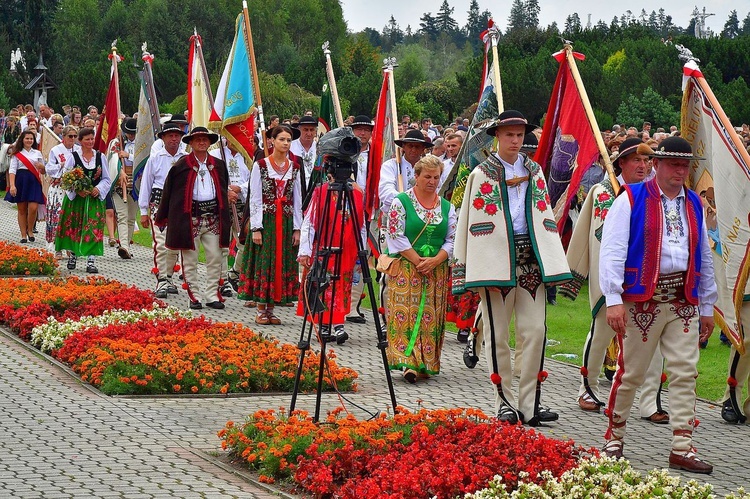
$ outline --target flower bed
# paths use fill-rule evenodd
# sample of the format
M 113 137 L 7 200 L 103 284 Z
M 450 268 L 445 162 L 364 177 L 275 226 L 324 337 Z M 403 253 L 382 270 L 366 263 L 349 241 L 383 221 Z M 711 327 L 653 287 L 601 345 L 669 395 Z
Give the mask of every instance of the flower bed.
M 39 281 L 20 279 L 0 279 L 0 322 L 6 324 L 22 338 L 67 364 L 85 380 L 108 394 L 167 394 L 180 393 L 197 394 L 292 391 L 300 352 L 296 347 L 265 338 L 239 324 L 219 323 L 165 306 L 163 302 L 154 299 L 153 293 L 102 278 L 82 279 L 71 277 Z M 337 366 L 334 352 L 329 352 L 323 389 L 331 389 L 333 383 L 342 391 L 355 390 L 357 373 L 350 369 Z M 319 358 L 315 353 L 305 356 L 300 391 L 312 391 L 316 387 Z
M 358 421 L 351 416 L 343 417 L 338 410 L 329 415 L 325 424 L 315 425 L 305 412 L 295 413 L 288 417 L 269 411 L 258 411 L 240 426 L 230 421 L 219 433 L 223 446 L 261 474 L 261 480 L 269 482 L 290 478 L 302 489 L 319 497 L 350 497 L 359 499 L 387 497 L 414 498 L 434 497 L 451 498 L 483 489 L 499 472 L 510 491 L 523 473 L 541 482 L 544 471 L 555 477 L 576 466 L 580 458 L 593 452 L 574 445 L 572 441 L 564 442 L 548 438 L 532 430 L 497 422 L 476 410 L 462 409 L 409 412 L 401 409 L 393 418 L 380 417 L 369 421 Z
M 509 491 L 505 480 L 500 476 L 495 477 L 486 488 L 475 493 L 466 495 L 464 499 L 543 498 L 550 499 L 587 498 L 596 498 L 603 497 L 637 499 L 666 498 L 676 498 L 706 499 L 715 497 L 711 484 L 699 484 L 695 479 L 682 484 L 679 477 L 672 476 L 664 469 L 652 470 L 645 475 L 632 468 L 627 460 L 603 456 L 582 459 L 579 465 L 556 477 L 551 473 L 544 471 L 541 476 L 542 480 L 529 480 L 530 475 L 525 472 L 520 475 L 520 479 L 516 487 Z M 725 499 L 750 499 L 750 495 L 740 488 L 737 493 L 728 494 Z
M 51 275 L 56 271 L 56 261 L 53 254 L 43 249 L 26 246 L 4 241 L 0 241 L 0 275 L 11 276 L 17 276 L 24 275 L 28 276 Z

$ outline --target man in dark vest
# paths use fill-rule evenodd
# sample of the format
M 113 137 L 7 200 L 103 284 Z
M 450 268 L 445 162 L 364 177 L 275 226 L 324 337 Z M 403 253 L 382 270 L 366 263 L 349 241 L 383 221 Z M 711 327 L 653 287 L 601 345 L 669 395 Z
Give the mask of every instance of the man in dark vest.
M 207 154 L 208 147 L 218 140 L 218 135 L 210 132 L 205 127 L 195 127 L 190 134 L 183 136 L 182 141 L 191 147 L 192 152 L 178 161 L 170 170 L 165 183 L 159 208 L 155 216 L 155 223 L 159 228 L 168 227 L 166 242 L 167 249 L 180 250 L 185 282 L 183 286 L 187 289 L 191 309 L 202 309 L 202 304 L 200 288 L 197 282 L 198 245 L 203 244 L 206 257 L 206 285 L 203 295 L 208 307 L 218 309 L 225 308 L 220 290 L 222 262 L 222 248 L 228 248 L 230 235 L 230 220 L 228 196 L 228 172 L 224 161 Z

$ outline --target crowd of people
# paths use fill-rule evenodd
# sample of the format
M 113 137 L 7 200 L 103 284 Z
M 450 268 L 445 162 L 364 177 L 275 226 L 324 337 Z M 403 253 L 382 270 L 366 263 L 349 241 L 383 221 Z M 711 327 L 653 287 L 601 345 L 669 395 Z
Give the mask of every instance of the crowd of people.
M 572 212 L 573 226 L 566 252 L 560 237 L 543 169 L 532 159 L 541 130 L 517 111 L 507 110 L 480 132 L 493 136 L 496 149 L 469 174 L 460 204 L 440 195 L 442 185 L 451 180 L 470 121 L 460 117 L 448 126 L 434 125 L 428 117 L 415 122 L 405 115 L 399 124 L 398 155 L 377 166 L 368 161 L 374 123 L 368 115 L 348 116 L 346 123 L 359 146 L 344 187 L 317 155 L 317 120 L 310 111 L 286 120 L 270 116 L 265 138 L 256 133 L 257 148 L 251 158 L 240 153 L 232 141 L 202 127 L 189 128 L 185 115 L 166 116 L 140 179 L 132 177 L 136 118 L 125 118 L 110 159 L 121 165 L 113 179 L 106 156 L 93 149 L 98 109 L 66 106 L 64 116 L 43 105 L 39 113 L 20 105 L 0 121 L 0 135 L 12 144 L 6 200 L 17 204 L 21 244 L 34 243 L 36 220 L 45 220 L 47 245 L 74 271 L 78 258 L 87 257 L 86 272 L 97 273 L 95 256 L 102 255 L 106 230 L 121 259 L 132 258 L 130 245 L 136 225 L 151 231 L 156 298 L 180 294 L 174 275 L 182 275 L 190 309 L 224 309 L 226 299 L 234 296 L 255 310 L 258 326 L 281 325 L 274 307 L 297 305 L 297 314 L 314 325 L 322 340 L 344 344 L 349 338 L 346 322 L 368 322 L 360 308 L 369 257 L 377 261 L 381 296 L 378 312 L 384 318 L 388 364 L 410 385 L 438 374 L 447 321 L 456 323 L 467 367 L 475 367 L 483 345 L 498 420 L 535 426 L 559 419 L 541 400 L 547 338 L 546 307 L 556 301 L 554 290 L 574 299 L 587 279 L 592 320 L 585 346 L 577 402 L 583 412 L 609 408 L 604 454 L 622 457 L 626 427 L 636 389 L 641 387 L 640 416 L 656 424 L 672 424 L 670 467 L 709 474 L 713 466 L 698 458 L 692 442 L 699 343 L 707 341 L 714 328 L 712 308 L 717 299 L 711 241 L 716 239 L 715 192 L 695 193 L 684 187 L 691 161 L 701 161 L 677 130 L 615 126 L 601 133 L 617 174 L 610 176 L 600 160 L 583 175 L 581 204 Z M 38 149 L 38 121 L 52 129 L 62 139 L 45 160 Z M 598 380 L 608 351 L 619 349 L 611 392 L 603 393 Z M 750 400 L 741 407 L 731 401 L 728 390 L 721 415 L 729 422 L 744 422 Z M 670 411 L 665 410 L 658 397 L 665 364 L 670 384 Z M 741 372 L 740 388 L 750 373 L 750 362 L 731 349 Z M 206 277 L 202 284 L 197 277 L 198 249 L 205 249 Z M 515 353 L 510 348 L 510 321 L 515 318 Z M 70 172 L 79 172 L 80 179 L 71 185 Z M 737 131 L 750 141 L 746 124 Z

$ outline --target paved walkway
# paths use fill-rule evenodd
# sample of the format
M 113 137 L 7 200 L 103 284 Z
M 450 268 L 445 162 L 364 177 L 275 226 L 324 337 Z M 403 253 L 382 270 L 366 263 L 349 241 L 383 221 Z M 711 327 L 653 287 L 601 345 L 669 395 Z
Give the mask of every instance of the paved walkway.
M 239 421 L 258 409 L 289 407 L 290 395 L 266 395 L 225 398 L 195 398 L 191 397 L 141 398 L 107 397 L 80 381 L 69 371 L 5 333 L 0 335 L 0 495 L 4 497 L 217 497 L 264 498 L 276 496 L 249 480 L 250 475 L 227 466 L 218 459 L 224 456 L 216 433 L 229 420 Z M 473 371 L 466 368 L 461 360 L 462 348 L 452 335 L 446 339 L 440 376 L 414 386 L 406 384 L 397 376 L 393 378 L 398 403 L 412 409 L 471 406 L 492 413 L 493 399 L 483 360 Z M 717 405 L 698 401 L 698 418 L 702 421 L 694 437 L 702 457 L 716 465 L 713 476 L 682 475 L 711 483 L 720 495 L 748 483 L 745 448 L 750 440 L 750 427 L 724 424 Z M 545 434 L 562 439 L 571 438 L 583 446 L 601 446 L 606 424 L 605 416 L 581 412 L 574 400 L 579 380 L 577 367 L 551 360 L 546 365 L 550 376 L 544 385 L 543 402 L 560 412 L 560 420 L 541 429 Z M 391 410 L 382 362 L 371 320 L 366 326 L 347 325 L 351 338 L 344 346 L 335 347 L 339 362 L 360 372 L 360 392 L 345 395 L 347 409 L 363 419 L 374 412 Z M 659 426 L 641 421 L 635 408 L 625 447 L 626 456 L 640 470 L 666 466 L 671 433 L 668 426 Z M 153 287 L 149 249 L 136 247 L 134 260 L 122 261 L 109 246 L 96 264 L 103 275 L 146 288 Z M 302 321 L 294 315 L 294 308 L 276 308 L 285 325 L 265 326 L 262 330 L 286 342 L 297 344 Z M 232 298 L 224 311 L 204 310 L 212 319 L 241 322 L 253 327 L 254 312 Z M 19 239 L 15 210 L 5 201 L 0 202 L 0 239 L 15 241 Z M 300 395 L 296 408 L 314 411 L 314 395 Z M 340 405 L 335 394 L 323 395 L 323 413 Z M 188 299 L 183 291 L 167 300 L 172 304 L 187 309 Z M 35 245 L 42 247 L 44 223 L 39 223 L 40 235 Z M 84 276 L 82 264 L 75 273 Z

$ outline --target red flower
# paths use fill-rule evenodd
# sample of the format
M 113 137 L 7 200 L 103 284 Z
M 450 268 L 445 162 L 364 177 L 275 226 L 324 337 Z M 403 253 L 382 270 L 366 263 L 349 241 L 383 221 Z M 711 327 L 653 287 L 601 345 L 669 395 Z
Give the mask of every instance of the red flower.
M 601 214 L 601 209 L 598 207 L 596 207 L 594 212 L 594 216 L 598 218 Z
M 598 201 L 600 202 L 604 202 L 609 200 L 610 199 L 610 195 L 606 192 L 602 192 L 597 198 Z
M 545 201 L 543 200 L 539 200 L 536 205 L 537 209 L 541 211 L 545 211 L 547 207 L 547 205 Z
M 492 186 L 488 183 L 490 182 L 485 182 L 480 185 L 480 192 L 483 194 L 488 194 L 492 192 Z
M 485 207 L 485 212 L 489 214 L 489 215 L 493 215 L 497 213 L 498 209 L 497 210 L 497 205 L 493 203 L 489 204 Z
M 536 181 L 536 185 L 539 190 L 540 188 L 540 190 L 545 188 L 545 184 L 543 179 L 541 178 L 540 178 Z
M 485 203 L 484 199 L 480 197 L 474 200 L 473 205 L 476 209 L 480 210 L 484 207 Z
M 666 373 L 662 372 L 661 377 L 661 383 L 665 383 L 667 381 L 667 377 Z

